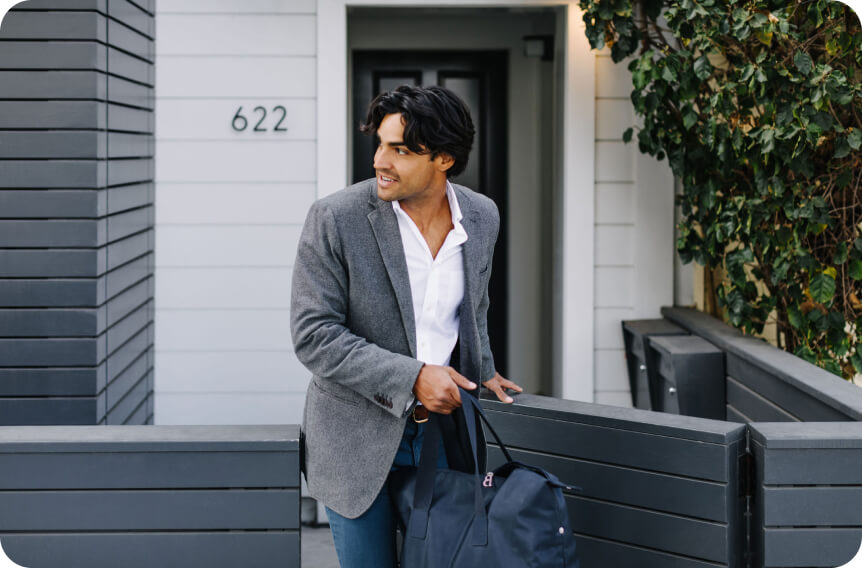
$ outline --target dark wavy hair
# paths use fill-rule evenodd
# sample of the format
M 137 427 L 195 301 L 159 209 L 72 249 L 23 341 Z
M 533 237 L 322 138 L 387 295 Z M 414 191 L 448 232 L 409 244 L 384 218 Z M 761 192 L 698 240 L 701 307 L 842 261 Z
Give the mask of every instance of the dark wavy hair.
M 365 134 L 375 135 L 384 117 L 389 114 L 401 113 L 404 126 L 404 142 L 410 151 L 421 154 L 430 153 L 432 160 L 442 153 L 450 155 L 455 162 L 447 171 L 447 178 L 455 177 L 465 170 L 473 143 L 475 130 L 469 109 L 465 103 L 450 90 L 438 86 L 418 87 L 402 85 L 391 91 L 381 93 L 370 103 L 366 119 L 360 126 L 360 131 Z

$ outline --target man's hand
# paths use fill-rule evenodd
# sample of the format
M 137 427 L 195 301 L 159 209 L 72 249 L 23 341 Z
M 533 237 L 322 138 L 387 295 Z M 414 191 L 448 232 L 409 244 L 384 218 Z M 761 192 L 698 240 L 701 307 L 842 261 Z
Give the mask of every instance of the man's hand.
M 457 372 L 451 367 L 425 364 L 420 371 L 413 388 L 413 392 L 416 397 L 429 411 L 441 414 L 449 414 L 461 405 L 461 398 L 458 390 L 459 386 L 467 390 L 475 389 L 476 385 Z
M 496 373 L 493 378 L 483 383 L 484 386 L 495 393 L 500 401 L 506 403 L 513 403 L 513 398 L 506 393 L 504 389 L 511 389 L 518 392 L 523 392 L 522 387 Z

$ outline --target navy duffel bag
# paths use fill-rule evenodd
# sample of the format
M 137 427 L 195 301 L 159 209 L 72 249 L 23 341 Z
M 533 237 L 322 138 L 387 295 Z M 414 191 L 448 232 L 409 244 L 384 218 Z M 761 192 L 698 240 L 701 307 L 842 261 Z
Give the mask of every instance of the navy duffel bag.
M 507 462 L 487 475 L 481 475 L 476 464 L 474 474 L 435 468 L 440 438 L 437 416 L 432 413 L 427 425 L 418 468 L 405 468 L 390 474 L 390 492 L 399 515 L 404 537 L 401 558 L 401 568 L 475 568 L 479 567 L 512 568 L 579 568 L 575 541 L 570 526 L 562 489 L 569 489 L 554 476 L 540 468 L 514 461 L 487 419 L 477 399 L 461 389 L 462 405 L 475 464 L 479 463 L 476 438 L 477 416 L 483 420 L 502 450 Z

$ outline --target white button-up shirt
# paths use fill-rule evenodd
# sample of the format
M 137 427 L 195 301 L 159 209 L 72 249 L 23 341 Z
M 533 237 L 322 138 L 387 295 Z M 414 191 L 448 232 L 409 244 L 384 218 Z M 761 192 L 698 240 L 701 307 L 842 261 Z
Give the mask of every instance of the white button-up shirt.
M 407 265 L 411 289 L 416 330 L 416 358 L 428 364 L 448 365 L 452 351 L 457 342 L 460 322 L 459 309 L 465 290 L 462 245 L 469 239 L 461 223 L 462 215 L 453 187 L 447 180 L 446 190 L 453 227 L 448 234 L 436 257 L 432 257 L 430 249 L 417 226 L 396 200 L 391 202 L 397 218 Z

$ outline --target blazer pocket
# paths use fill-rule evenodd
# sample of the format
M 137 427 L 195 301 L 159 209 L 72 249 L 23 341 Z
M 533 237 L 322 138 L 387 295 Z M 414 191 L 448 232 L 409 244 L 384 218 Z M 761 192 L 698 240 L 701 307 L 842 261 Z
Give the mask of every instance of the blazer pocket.
M 334 391 L 324 387 L 318 382 L 314 381 L 313 383 L 323 395 L 336 400 L 337 401 L 348 405 L 357 407 L 359 406 L 358 402 L 349 398 L 344 395 L 335 393 Z

